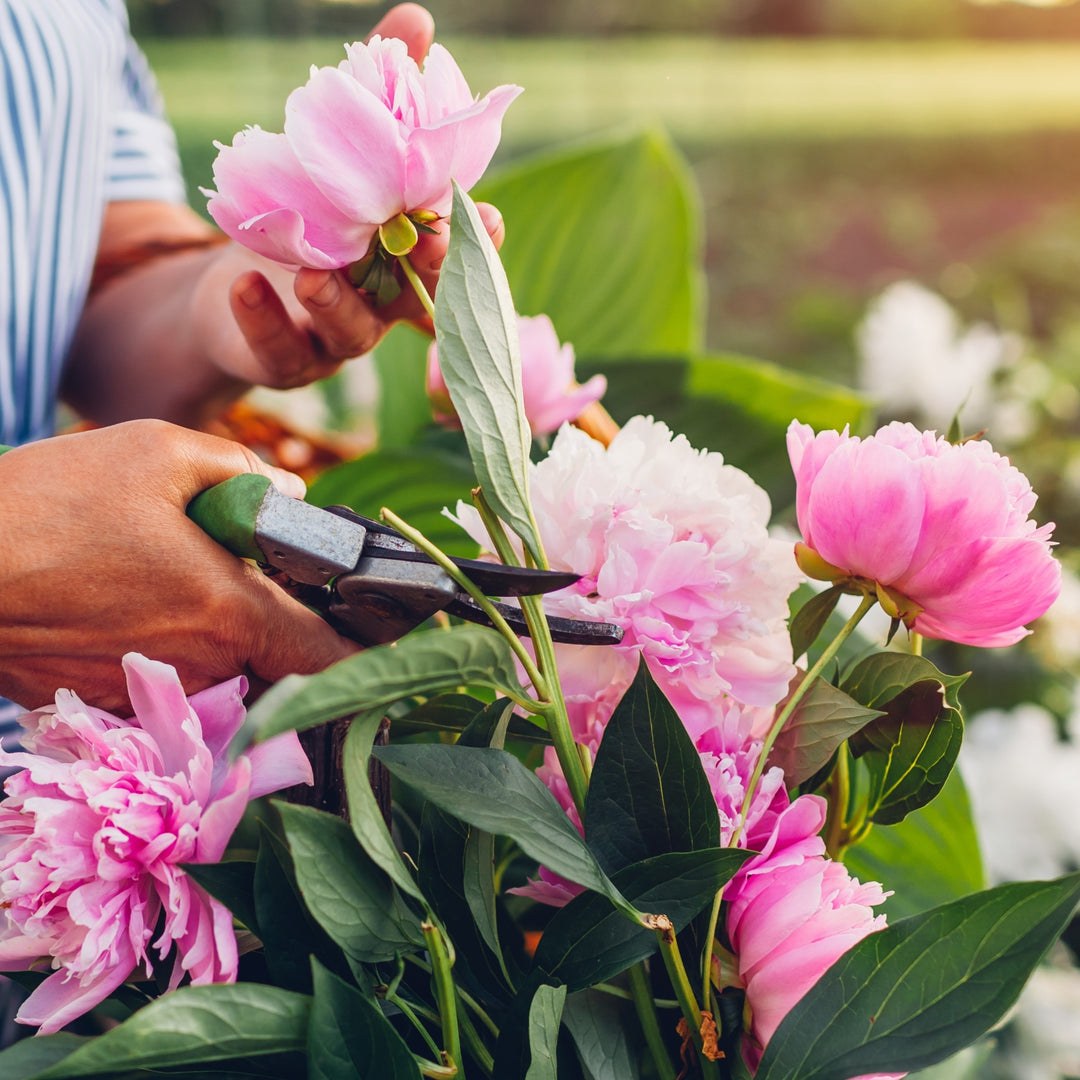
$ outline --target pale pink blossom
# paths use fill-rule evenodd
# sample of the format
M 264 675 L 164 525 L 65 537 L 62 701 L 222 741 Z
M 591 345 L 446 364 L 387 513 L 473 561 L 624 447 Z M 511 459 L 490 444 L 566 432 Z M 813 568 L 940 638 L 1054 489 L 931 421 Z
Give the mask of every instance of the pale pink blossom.
M 888 897 L 878 883 L 859 884 L 842 865 L 817 854 L 803 859 L 762 866 L 758 872 L 737 877 L 725 891 L 728 908 L 726 927 L 735 962 L 725 963 L 715 956 L 713 975 L 720 989 L 733 985 L 744 989 L 750 1024 L 743 1041 L 743 1053 L 749 1067 L 756 1070 L 763 1051 L 784 1017 L 834 962 L 867 935 L 886 926 L 885 914 L 874 915 L 873 908 Z M 885 1074 L 860 1080 L 884 1080 L 904 1074 Z
M 607 448 L 575 428 L 561 428 L 547 457 L 530 470 L 530 490 L 535 515 L 551 567 L 581 574 L 578 584 L 543 598 L 549 614 L 617 623 L 625 631 L 621 646 L 600 650 L 585 646 L 559 646 L 560 673 L 578 736 L 605 720 L 636 672 L 640 655 L 694 738 L 716 722 L 720 700 L 770 708 L 785 695 L 794 670 L 786 625 L 788 596 L 801 579 L 788 544 L 768 536 L 770 505 L 767 495 L 742 471 L 724 463 L 721 454 L 695 450 L 686 439 L 649 417 L 632 418 Z M 481 544 L 485 535 L 475 510 L 459 502 L 457 518 Z
M 232 146 L 221 146 L 213 168 L 217 191 L 206 191 L 210 214 L 227 235 L 262 255 L 288 265 L 328 269 L 345 266 L 364 257 L 378 228 L 400 216 L 426 211 L 441 217 L 449 213 L 454 179 L 466 191 L 480 179 L 499 143 L 503 114 L 522 88 L 502 85 L 483 98 L 474 98 L 450 53 L 433 44 L 422 70 L 408 54 L 404 41 L 374 37 L 369 42 L 346 45 L 347 58 L 336 67 L 313 68 L 308 82 L 288 97 L 283 135 L 252 128 L 236 134 Z
M 175 669 L 131 652 L 123 660 L 134 716 L 129 721 L 84 704 L 72 691 L 58 690 L 55 705 L 22 716 L 24 752 L 0 752 L 0 765 L 22 767 L 4 784 L 8 796 L 0 805 L 0 970 L 24 970 L 44 962 L 55 969 L 24 1002 L 17 1019 L 50 1034 L 94 1007 L 137 971 L 149 978 L 152 948 L 162 960 L 176 947 L 169 986 L 174 989 L 187 974 L 193 984 L 235 981 L 238 954 L 231 914 L 182 871 L 181 864 L 218 862 L 249 800 L 295 783 L 311 783 L 311 769 L 294 732 L 270 739 L 230 763 L 227 747 L 244 719 L 245 680 L 241 677 L 186 698 Z
M 523 407 L 533 435 L 540 436 L 554 432 L 564 423 L 577 419 L 587 406 L 600 399 L 606 390 L 606 377 L 595 375 L 581 386 L 574 379 L 575 354 L 571 343 L 561 344 L 551 320 L 545 315 L 530 317 L 517 315 L 517 326 L 520 351 Z M 433 341 L 428 352 L 427 389 L 438 423 L 458 426 L 449 393 L 439 365 L 437 344 Z
M 805 544 L 800 553 L 804 567 L 824 577 L 862 579 L 885 588 L 883 604 L 915 631 L 929 637 L 982 646 L 1010 645 L 1026 635 L 1025 625 L 1046 611 L 1060 591 L 1061 569 L 1051 553 L 1051 525 L 1037 526 L 1030 516 L 1037 499 L 1026 478 L 986 442 L 975 440 L 956 445 L 911 425 L 893 422 L 865 440 L 832 430 L 819 433 L 796 421 L 788 429 L 788 447 L 797 484 L 797 515 Z M 813 567 L 815 555 L 827 565 Z

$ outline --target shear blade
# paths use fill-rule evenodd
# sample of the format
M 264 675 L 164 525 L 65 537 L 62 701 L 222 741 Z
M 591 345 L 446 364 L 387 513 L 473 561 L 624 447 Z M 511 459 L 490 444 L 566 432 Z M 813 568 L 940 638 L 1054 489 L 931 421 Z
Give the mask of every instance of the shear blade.
M 612 623 L 588 621 L 549 616 L 548 621 L 553 641 L 560 643 L 586 645 L 614 645 L 622 641 L 623 629 Z M 445 608 L 446 613 L 481 625 L 492 626 L 491 621 L 483 610 L 469 597 L 462 594 L 452 603 Z M 513 631 L 520 636 L 528 636 L 529 632 L 521 609 L 517 606 L 494 603 L 495 607 Z

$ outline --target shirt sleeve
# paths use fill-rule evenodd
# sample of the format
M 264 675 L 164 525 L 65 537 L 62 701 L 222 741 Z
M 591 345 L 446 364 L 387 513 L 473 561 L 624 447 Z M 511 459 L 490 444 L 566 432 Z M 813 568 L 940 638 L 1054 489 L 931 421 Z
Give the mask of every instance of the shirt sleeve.
M 127 50 L 122 65 L 120 85 L 112 118 L 111 141 L 105 191 L 106 201 L 153 200 L 182 204 L 186 200 L 175 134 L 165 118 L 160 93 L 145 57 L 129 34 L 126 38 Z

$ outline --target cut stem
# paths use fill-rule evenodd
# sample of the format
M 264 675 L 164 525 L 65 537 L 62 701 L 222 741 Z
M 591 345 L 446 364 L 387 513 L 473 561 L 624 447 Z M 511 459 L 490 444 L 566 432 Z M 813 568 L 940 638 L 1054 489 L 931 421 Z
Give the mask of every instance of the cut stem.
M 434 318 L 434 303 L 426 288 L 406 254 L 396 257 L 406 277 L 429 317 Z
M 676 1075 L 660 1030 L 656 1007 L 648 981 L 644 962 L 639 962 L 631 967 L 628 972 L 630 992 L 645 1039 L 660 1080 L 676 1080 Z
M 445 1058 L 449 1067 L 456 1067 L 458 1076 L 464 1077 L 457 1009 L 457 1003 L 451 970 L 451 961 L 446 941 L 439 928 L 432 922 L 424 921 L 421 926 L 431 963 L 436 1003 L 440 1017 Z
M 705 1055 L 702 1034 L 702 1013 L 694 996 L 672 925 L 666 917 L 661 916 L 665 925 L 656 926 L 656 931 L 661 953 L 698 1057 L 703 1080 L 719 1080 L 720 1074 L 716 1062 Z

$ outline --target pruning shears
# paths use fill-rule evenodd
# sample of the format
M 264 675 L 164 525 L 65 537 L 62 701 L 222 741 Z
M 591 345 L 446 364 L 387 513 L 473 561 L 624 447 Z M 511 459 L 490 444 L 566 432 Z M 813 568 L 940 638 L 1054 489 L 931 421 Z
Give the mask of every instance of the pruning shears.
M 284 495 L 264 475 L 243 473 L 199 494 L 189 505 L 186 513 L 211 537 L 240 557 L 251 559 L 298 599 L 321 615 L 342 634 L 368 646 L 395 641 L 439 611 L 490 626 L 489 617 L 441 566 L 393 529 L 338 505 L 324 509 Z M 580 578 L 572 573 L 502 565 L 477 560 L 454 558 L 452 563 L 487 597 L 516 597 L 538 595 L 570 586 Z M 548 617 L 554 641 L 578 644 L 618 644 L 623 630 L 614 624 Z M 517 605 L 493 604 L 516 634 L 529 633 L 521 610 Z

